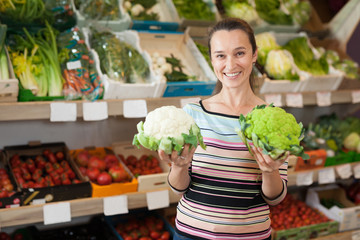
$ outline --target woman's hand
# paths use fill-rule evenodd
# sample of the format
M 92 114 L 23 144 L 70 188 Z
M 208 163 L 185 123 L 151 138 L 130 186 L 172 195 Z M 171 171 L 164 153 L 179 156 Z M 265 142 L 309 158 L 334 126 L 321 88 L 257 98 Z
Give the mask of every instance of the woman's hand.
M 288 160 L 289 156 L 290 156 L 289 152 L 285 152 L 286 156 L 284 159 L 280 160 L 274 160 L 268 155 L 262 153 L 262 149 L 258 147 L 253 146 L 252 149 L 253 152 L 256 160 L 258 164 L 260 169 L 262 172 L 271 173 L 278 170 L 283 163 Z
M 172 155 L 167 155 L 163 150 L 159 150 L 158 153 L 160 159 L 169 163 L 174 167 L 174 166 L 182 168 L 184 167 L 188 168 L 189 167 L 193 157 L 196 148 L 190 148 L 190 144 L 185 144 L 183 150 L 182 149 L 181 155 L 178 155 L 177 151 L 174 150 L 171 154 Z

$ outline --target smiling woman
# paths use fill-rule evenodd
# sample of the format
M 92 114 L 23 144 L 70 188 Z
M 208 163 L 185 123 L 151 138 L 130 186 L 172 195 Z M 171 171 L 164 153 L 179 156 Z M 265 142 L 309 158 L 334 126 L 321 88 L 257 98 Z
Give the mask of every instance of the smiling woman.
M 168 154 L 159 149 L 160 160 L 171 161 L 171 169 L 168 176 L 168 181 L 174 192 L 182 195 L 177 208 L 175 240 L 182 239 L 225 239 L 229 240 L 254 239 L 271 239 L 271 233 L 269 211 L 269 205 L 276 205 L 283 200 L 287 192 L 287 162 L 289 157 L 275 162 L 259 148 L 254 147 L 251 142 L 252 156 L 234 129 L 240 128 L 239 118 L 240 114 L 247 115 L 256 105 L 267 104 L 254 94 L 250 82 L 253 65 L 257 58 L 257 49 L 253 31 L 246 21 L 234 18 L 228 18 L 215 24 L 209 35 L 209 44 L 210 58 L 216 75 L 222 86 L 220 91 L 207 99 L 185 105 L 183 109 L 192 117 L 200 129 L 206 149 L 199 147 L 195 148 L 186 143 L 183 150 L 187 155 L 184 161 L 180 161 L 176 151 Z

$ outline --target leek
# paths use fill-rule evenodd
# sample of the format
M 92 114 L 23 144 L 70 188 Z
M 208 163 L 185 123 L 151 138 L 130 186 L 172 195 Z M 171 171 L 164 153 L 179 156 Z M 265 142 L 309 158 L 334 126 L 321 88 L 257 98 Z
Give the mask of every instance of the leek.
M 5 52 L 5 48 L 2 48 L 2 50 L 0 50 L 0 80 L 8 80 L 9 78 L 9 73 L 8 68 L 7 57 Z

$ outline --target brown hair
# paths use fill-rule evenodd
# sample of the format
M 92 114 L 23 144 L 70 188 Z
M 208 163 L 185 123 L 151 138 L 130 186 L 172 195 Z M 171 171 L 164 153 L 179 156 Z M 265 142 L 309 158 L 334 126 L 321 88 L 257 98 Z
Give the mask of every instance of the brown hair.
M 208 37 L 208 47 L 210 59 L 211 59 L 211 44 L 210 44 L 213 34 L 218 31 L 223 30 L 229 31 L 236 30 L 240 30 L 244 31 L 247 35 L 249 39 L 252 49 L 253 54 L 254 54 L 257 48 L 256 43 L 254 32 L 250 25 L 245 21 L 239 18 L 226 18 L 216 23 L 209 32 Z M 253 72 L 250 77 L 250 85 L 252 90 L 254 91 L 254 79 Z M 218 92 L 221 88 L 221 83 L 219 80 L 218 82 L 214 92 Z

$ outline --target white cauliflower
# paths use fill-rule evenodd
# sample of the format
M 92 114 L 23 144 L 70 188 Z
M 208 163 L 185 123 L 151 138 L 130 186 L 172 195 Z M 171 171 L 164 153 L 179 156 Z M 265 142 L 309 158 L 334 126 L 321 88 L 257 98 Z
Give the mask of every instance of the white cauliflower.
M 184 144 L 191 144 L 194 148 L 199 144 L 204 149 L 206 148 L 201 135 L 200 130 L 191 116 L 186 113 L 183 109 L 172 106 L 164 106 L 151 111 L 146 117 L 145 122 L 142 121 L 137 124 L 138 133 L 134 137 L 133 144 L 139 147 L 141 145 L 146 148 L 156 151 L 160 149 L 165 151 L 165 153 L 170 154 L 174 150 L 180 152 L 182 149 Z

